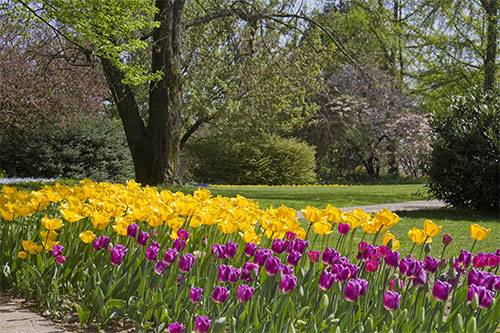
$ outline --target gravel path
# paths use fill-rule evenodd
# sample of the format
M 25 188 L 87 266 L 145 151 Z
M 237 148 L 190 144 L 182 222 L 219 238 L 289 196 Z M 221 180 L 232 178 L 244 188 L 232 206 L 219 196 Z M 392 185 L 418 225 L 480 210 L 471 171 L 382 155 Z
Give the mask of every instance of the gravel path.
M 20 332 L 33 333 L 54 333 L 65 332 L 65 331 L 41 316 L 7 299 L 4 295 L 0 294 L 0 332 L 5 333 L 16 333 Z
M 19 332 L 32 333 L 57 333 L 66 331 L 39 315 L 29 310 L 24 308 L 17 304 L 8 300 L 4 295 L 0 294 L 0 332 L 5 333 L 15 333 Z M 394 212 L 401 211 L 428 209 L 436 209 L 446 207 L 445 204 L 437 200 L 431 200 L 429 201 L 414 201 L 399 203 L 392 203 L 373 205 L 354 207 L 342 207 L 341 209 L 344 211 L 354 210 L 356 208 L 360 208 L 368 212 L 381 211 L 384 207 Z M 297 216 L 303 218 L 302 214 L 299 210 Z

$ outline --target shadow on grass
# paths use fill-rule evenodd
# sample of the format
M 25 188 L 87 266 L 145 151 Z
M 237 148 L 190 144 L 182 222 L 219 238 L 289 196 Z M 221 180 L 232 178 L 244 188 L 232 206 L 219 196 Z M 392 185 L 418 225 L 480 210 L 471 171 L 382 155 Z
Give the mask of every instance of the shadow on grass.
M 449 208 L 443 208 L 439 209 L 434 209 L 411 211 L 402 211 L 397 214 L 402 218 L 409 218 L 437 220 L 451 220 L 477 222 L 484 221 L 496 222 L 500 223 L 500 215 L 493 213 L 488 213 L 470 210 Z

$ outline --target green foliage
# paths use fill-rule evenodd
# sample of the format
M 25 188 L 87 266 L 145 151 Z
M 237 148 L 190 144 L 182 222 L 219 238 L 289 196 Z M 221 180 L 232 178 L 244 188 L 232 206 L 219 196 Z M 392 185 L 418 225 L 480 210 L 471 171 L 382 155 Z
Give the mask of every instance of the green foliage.
M 87 119 L 83 118 L 76 124 L 63 129 L 45 128 L 32 132 L 17 130 L 1 133 L 0 138 L 0 163 L 10 176 L 54 178 L 69 177 L 78 179 L 89 178 L 98 181 L 123 181 L 133 176 L 133 169 L 121 125 L 106 118 Z
M 500 99 L 498 92 L 486 93 L 477 87 L 466 94 L 455 99 L 448 112 L 443 115 L 435 115 L 431 125 L 436 134 L 432 144 L 433 148 L 432 157 L 428 171 L 429 177 L 428 187 L 433 195 L 456 207 L 467 208 L 489 211 L 498 211 L 500 199 Z
M 261 136 L 246 140 L 242 138 L 226 137 L 213 137 L 205 139 L 199 139 L 188 146 L 188 154 L 192 160 L 192 170 L 195 179 L 206 182 L 237 184 L 303 184 L 313 182 L 315 178 L 314 168 L 315 170 L 314 148 L 294 138 L 282 138 L 275 136 Z

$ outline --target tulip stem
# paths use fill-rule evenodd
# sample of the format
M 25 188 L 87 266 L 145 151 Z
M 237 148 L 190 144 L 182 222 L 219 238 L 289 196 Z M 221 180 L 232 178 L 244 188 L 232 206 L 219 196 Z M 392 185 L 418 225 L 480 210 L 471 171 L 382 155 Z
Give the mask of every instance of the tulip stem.
M 475 239 L 471 248 L 470 252 L 473 253 L 473 250 L 477 241 L 476 239 Z
M 407 255 L 411 255 L 413 250 L 414 250 L 415 247 L 417 243 L 414 243 L 410 250 L 409 254 Z
M 421 251 L 420 249 L 419 257 L 417 257 L 421 260 L 422 255 L 424 248 L 426 244 L 426 242 L 429 237 L 430 236 L 426 236 L 426 237 L 423 243 L 422 244 Z
M 439 306 L 441 302 L 437 302 L 437 303 L 434 308 L 434 310 L 431 317 L 429 324 L 429 330 L 427 331 L 432 332 L 432 324 L 436 313 Z
M 348 258 L 351 255 L 353 242 L 354 235 L 357 229 L 355 229 L 351 232 L 351 236 L 349 242 L 349 249 L 347 255 Z

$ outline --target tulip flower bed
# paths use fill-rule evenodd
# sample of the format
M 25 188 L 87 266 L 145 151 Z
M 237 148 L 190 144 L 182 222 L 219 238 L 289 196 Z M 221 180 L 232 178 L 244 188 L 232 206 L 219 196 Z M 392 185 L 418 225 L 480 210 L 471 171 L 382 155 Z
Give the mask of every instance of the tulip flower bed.
M 490 230 L 471 224 L 471 252 L 462 249 L 458 258 L 446 257 L 446 249 L 452 240 L 446 233 L 442 238 L 443 253 L 438 259 L 428 256 L 428 241 L 440 235 L 442 227 L 429 220 L 424 221 L 422 229 L 414 228 L 407 233 L 414 243 L 409 256 L 402 258 L 398 252 L 399 242 L 388 230 L 400 220 L 397 215 L 387 210 L 368 214 L 360 210 L 346 213 L 332 206 L 321 209 L 307 207 L 301 211 L 309 224 L 302 226 L 297 219 L 295 210 L 283 207 L 262 210 L 252 201 L 243 197 L 213 197 L 207 189 L 198 189 L 192 196 L 140 186 L 132 180 L 126 185 L 93 182 L 85 179 L 80 186 L 66 187 L 57 184 L 29 193 L 5 186 L 0 194 L 0 289 L 28 299 L 33 298 L 57 317 L 66 318 L 68 313 L 76 312 L 81 326 L 96 324 L 100 327 L 111 327 L 118 321 L 131 322 L 138 331 L 199 332 L 233 332 L 256 331 L 268 332 L 321 331 L 495 331 L 500 323 L 500 306 L 498 301 L 500 252 L 472 254 L 475 243 L 488 236 Z M 362 241 L 355 245 L 353 241 L 355 233 L 362 234 Z

